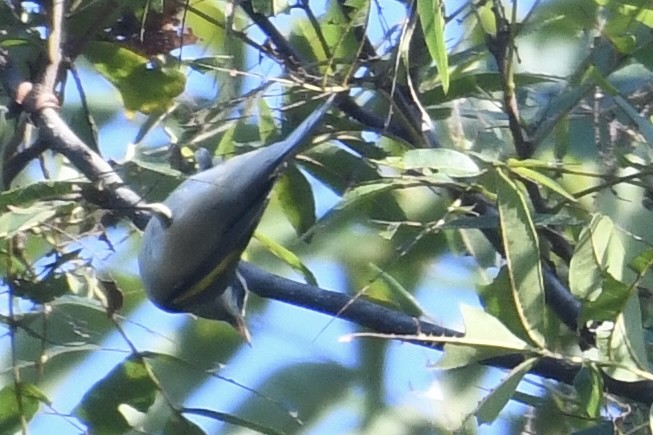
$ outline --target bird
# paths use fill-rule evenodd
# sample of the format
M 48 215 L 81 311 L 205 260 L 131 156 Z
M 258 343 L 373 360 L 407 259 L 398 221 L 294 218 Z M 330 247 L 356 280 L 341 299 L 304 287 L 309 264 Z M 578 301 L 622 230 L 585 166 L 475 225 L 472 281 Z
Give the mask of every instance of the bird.
M 266 207 L 275 181 L 286 166 L 286 162 L 295 155 L 306 141 L 317 129 L 333 102 L 333 96 L 313 112 L 284 140 L 231 158 L 188 178 L 169 194 L 162 204 L 151 204 L 152 216 L 143 232 L 138 259 L 139 271 L 147 297 L 160 308 L 168 312 L 189 313 L 204 318 L 228 322 L 249 343 L 252 338 L 245 322 L 245 308 L 248 291 L 246 282 L 237 270 L 238 263 L 254 232 Z

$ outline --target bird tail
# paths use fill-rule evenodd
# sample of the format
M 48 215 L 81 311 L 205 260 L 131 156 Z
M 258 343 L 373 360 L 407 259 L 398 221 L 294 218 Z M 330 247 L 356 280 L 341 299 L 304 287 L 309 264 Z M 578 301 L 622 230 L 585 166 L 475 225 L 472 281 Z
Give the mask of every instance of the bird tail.
M 277 155 L 283 156 L 283 160 L 285 160 L 299 151 L 303 142 L 315 132 L 319 126 L 322 119 L 333 103 L 337 95 L 333 95 L 328 98 L 328 100 L 315 110 L 284 140 L 277 145 L 284 150 Z

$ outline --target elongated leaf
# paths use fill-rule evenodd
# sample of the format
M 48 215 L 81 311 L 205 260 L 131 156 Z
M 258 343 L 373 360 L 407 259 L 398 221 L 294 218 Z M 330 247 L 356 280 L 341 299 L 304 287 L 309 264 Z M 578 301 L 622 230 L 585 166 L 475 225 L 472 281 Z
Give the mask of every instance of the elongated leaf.
M 404 153 L 403 158 L 397 162 L 398 166 L 405 170 L 424 169 L 430 169 L 451 177 L 471 177 L 481 175 L 481 170 L 475 162 L 470 157 L 463 153 L 452 149 L 439 148 L 437 149 L 420 149 L 410 150 Z M 392 159 L 385 162 L 392 163 Z
M 285 172 L 278 180 L 275 187 L 275 194 L 280 204 L 285 215 L 295 230 L 298 236 L 304 235 L 316 222 L 315 201 L 311 185 L 307 179 L 301 171 L 292 165 Z
M 129 430 L 130 426 L 125 417 L 119 410 L 120 405 L 126 404 L 141 412 L 146 412 L 154 402 L 156 390 L 156 386 L 150 377 L 144 362 L 134 358 L 130 358 L 117 366 L 108 374 L 94 385 L 84 396 L 73 412 L 77 417 L 87 425 L 92 433 L 120 433 Z
M 341 202 L 336 205 L 335 209 L 345 209 L 359 203 L 370 199 L 377 195 L 393 190 L 397 188 L 395 184 L 389 181 L 382 181 L 378 182 L 360 185 L 346 192 Z
M 526 167 L 512 167 L 511 171 L 524 178 L 547 188 L 552 191 L 557 193 L 573 203 L 577 202 L 575 198 L 553 179 L 539 172 Z
M 397 302 L 401 311 L 414 317 L 419 317 L 423 315 L 424 311 L 420 305 L 418 300 L 398 281 L 392 276 L 374 264 L 370 263 L 371 267 L 380 280 L 382 280 L 392 292 L 392 301 Z
M 173 99 L 184 91 L 186 80 L 186 75 L 175 66 L 151 65 L 147 58 L 114 43 L 96 41 L 88 43 L 88 48 L 85 52 L 85 56 L 95 67 L 104 76 L 118 89 L 125 105 L 126 109 L 145 113 L 162 112 L 173 103 Z
M 294 270 L 302 275 L 306 281 L 308 283 L 312 285 L 318 285 L 315 277 L 308 267 L 292 252 L 275 241 L 259 232 L 256 232 L 254 237 L 266 247 L 273 254 L 287 264 Z
M 599 418 L 604 401 L 603 398 L 604 396 L 603 391 L 604 385 L 602 376 L 600 370 L 593 364 L 588 366 L 584 366 L 577 374 L 574 379 L 574 386 L 578 394 L 579 401 L 583 414 L 590 418 Z
M 452 149 L 438 148 L 439 149 L 419 150 L 410 150 L 404 154 L 404 165 L 409 169 L 422 167 L 434 170 L 451 177 L 473 177 L 481 175 L 482 171 L 473 159 L 461 152 Z
M 5 434 L 15 433 L 20 430 L 22 420 L 29 422 L 38 410 L 40 403 L 50 403 L 45 395 L 39 388 L 34 385 L 25 383 L 7 385 L 0 390 L 0 433 Z M 20 404 L 17 398 L 20 397 Z
M 445 44 L 444 31 L 445 24 L 443 10 L 444 6 L 442 0 L 417 0 L 417 8 L 425 40 L 430 53 L 438 69 L 438 74 L 442 83 L 443 90 L 445 94 L 448 92 L 449 84 L 448 58 Z
M 590 223 L 581 233 L 573 256 L 570 263 L 569 280 L 571 292 L 584 300 L 579 321 L 581 324 L 589 320 L 606 320 L 615 321 L 616 316 L 623 310 L 631 293 L 631 288 L 619 280 L 622 274 L 625 251 L 614 229 L 614 225 L 609 217 L 600 215 L 595 215 Z
M 528 331 L 520 319 L 519 312 L 512 290 L 510 282 L 508 268 L 505 266 L 500 269 L 498 274 L 490 285 L 479 287 L 480 296 L 484 307 L 487 312 L 498 319 L 516 336 L 525 341 L 530 341 L 530 337 Z
M 480 423 L 489 423 L 494 421 L 510 399 L 523 378 L 538 360 L 538 358 L 531 358 L 526 360 L 511 370 L 508 376 L 487 396 L 483 400 L 475 413 Z
M 507 329 L 504 324 L 493 316 L 477 308 L 470 307 L 466 305 L 461 305 L 461 312 L 465 326 L 465 337 L 472 340 L 477 340 L 480 342 L 484 342 L 489 346 L 498 347 L 511 350 L 520 351 L 528 349 L 528 345 L 525 341 L 518 338 Z
M 624 310 L 628 299 L 633 292 L 630 287 L 620 281 L 616 280 L 612 275 L 606 272 L 602 277 L 601 282 L 601 293 L 594 299 L 583 303 L 579 319 L 579 324 L 584 324 L 588 321 L 614 321 L 619 314 Z
M 446 343 L 444 347 L 444 355 L 438 362 L 437 367 L 443 369 L 453 369 L 467 366 L 475 362 L 495 356 L 527 352 L 530 346 L 523 340 L 513 334 L 506 326 L 493 316 L 477 308 L 461 305 L 461 312 L 465 326 L 465 336 L 461 341 L 469 344 Z
M 21 231 L 25 231 L 40 225 L 54 217 L 57 212 L 56 207 L 46 204 L 36 204 L 27 208 L 10 207 L 8 212 L 4 212 L 0 217 L 0 239 L 11 237 Z
M 271 110 L 269 106 L 264 98 L 258 98 L 258 107 L 259 117 L 258 122 L 260 138 L 263 143 L 271 143 L 277 135 L 277 130 Z
M 506 259 L 511 288 L 520 320 L 527 331 L 532 342 L 541 347 L 545 347 L 545 338 L 546 324 L 543 279 L 540 258 L 539 240 L 526 203 L 522 193 L 501 169 L 497 169 L 497 194 L 502 238 Z
M 632 382 L 644 379 L 653 380 L 653 376 L 649 371 L 646 348 L 641 319 L 641 309 L 637 295 L 633 295 L 628 300 L 625 307 L 617 318 L 609 334 L 607 343 L 603 340 L 597 340 L 597 344 L 603 359 L 617 364 L 605 367 L 604 371 L 611 377 L 626 382 Z
M 89 183 L 86 182 L 53 181 L 48 180 L 34 183 L 21 187 L 2 192 L 0 194 L 0 210 L 4 210 L 8 206 L 21 207 L 33 204 L 34 202 L 49 199 L 60 198 L 64 196 L 79 193 L 79 188 Z

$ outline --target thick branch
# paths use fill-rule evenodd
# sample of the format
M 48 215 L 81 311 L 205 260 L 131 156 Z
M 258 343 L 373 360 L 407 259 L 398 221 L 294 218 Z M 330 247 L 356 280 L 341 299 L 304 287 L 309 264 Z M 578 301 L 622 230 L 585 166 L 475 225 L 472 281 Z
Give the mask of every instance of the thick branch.
M 319 312 L 351 321 L 364 327 L 400 340 L 402 336 L 412 337 L 407 342 L 428 348 L 442 350 L 443 344 L 437 341 L 437 337 L 464 337 L 462 332 L 438 326 L 359 298 L 354 300 L 345 294 L 329 291 L 283 278 L 267 272 L 249 263 L 241 262 L 239 270 L 246 281 L 249 289 L 261 297 L 274 299 Z M 569 384 L 573 384 L 574 377 L 583 366 L 565 360 L 550 358 L 541 358 L 530 373 Z M 604 380 L 608 391 L 634 401 L 650 405 L 653 401 L 653 382 L 646 381 L 632 383 L 616 381 L 604 375 Z M 485 365 L 502 368 L 512 368 L 524 361 L 524 355 L 509 355 L 489 359 L 481 362 Z M 425 340 L 414 339 L 417 335 L 425 335 Z
M 123 181 L 108 163 L 81 140 L 60 117 L 56 107 L 56 99 L 49 90 L 36 86 L 29 82 L 22 81 L 17 69 L 10 58 L 8 51 L 0 47 L 0 81 L 3 85 L 14 102 L 21 105 L 24 110 L 29 113 L 40 129 L 41 140 L 47 143 L 49 148 L 67 157 L 71 163 L 91 181 L 95 183 L 95 187 L 92 197 L 93 202 L 108 209 L 117 210 L 131 219 L 137 227 L 144 228 L 150 215 L 142 209 L 145 205 L 141 197 L 125 186 Z

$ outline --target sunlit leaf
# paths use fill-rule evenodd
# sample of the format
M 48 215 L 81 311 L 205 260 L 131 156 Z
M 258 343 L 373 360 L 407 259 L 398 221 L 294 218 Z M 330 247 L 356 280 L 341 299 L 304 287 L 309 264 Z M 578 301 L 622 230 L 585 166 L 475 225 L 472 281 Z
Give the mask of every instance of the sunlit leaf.
M 465 335 L 460 344 L 456 343 L 446 343 L 444 347 L 444 355 L 437 363 L 438 368 L 447 369 L 459 368 L 489 358 L 497 356 L 525 352 L 529 350 L 529 345 L 523 340 L 514 335 L 510 330 L 495 317 L 479 309 L 462 305 L 461 310 L 465 326 Z
M 636 254 L 638 255 L 630 261 L 629 266 L 634 271 L 638 274 L 642 275 L 650 269 L 653 265 L 653 248 L 648 248 Z
M 0 239 L 11 237 L 19 232 L 28 230 L 38 226 L 51 219 L 57 214 L 56 208 L 45 204 L 38 204 L 27 208 L 9 207 L 9 211 L 5 212 L 0 215 Z
M 429 169 L 440 172 L 445 175 L 453 177 L 471 177 L 479 175 L 481 171 L 477 164 L 469 157 L 463 153 L 450 149 L 438 148 L 440 149 L 417 149 L 407 151 L 399 162 L 399 166 L 405 170 L 424 169 Z
M 80 187 L 86 186 L 87 182 L 56 181 L 46 180 L 29 184 L 25 186 L 12 189 L 0 192 L 0 210 L 4 209 L 8 206 L 20 207 L 30 205 L 35 202 L 50 199 L 59 199 L 67 195 L 79 194 Z
M 632 293 L 631 288 L 625 284 L 617 280 L 607 272 L 602 276 L 601 285 L 601 291 L 598 297 L 583 303 L 579 319 L 579 324 L 584 324 L 588 321 L 614 321 L 624 308 L 628 299 Z
M 497 192 L 501 231 L 509 275 L 510 283 L 520 320 L 528 332 L 530 339 L 539 346 L 545 346 L 546 318 L 545 314 L 544 291 L 542 269 L 540 259 L 539 240 L 523 195 L 514 183 L 501 170 L 497 170 Z
M 489 285 L 481 286 L 479 290 L 482 302 L 486 311 L 498 319 L 516 336 L 525 341 L 529 341 L 530 337 L 528 332 L 520 318 L 519 311 L 510 282 L 508 269 L 505 265 L 500 270 L 496 277 Z
M 607 336 L 608 342 L 597 339 L 597 345 L 604 360 L 616 364 L 603 367 L 606 374 L 615 379 L 627 382 L 632 382 L 644 379 L 653 380 L 653 375 L 650 374 L 641 318 L 641 309 L 637 295 L 633 295 L 628 300 L 625 307 L 617 318 Z
M 449 72 L 448 59 L 445 42 L 444 31 L 445 24 L 443 11 L 444 5 L 441 0 L 417 0 L 417 8 L 425 40 L 430 53 L 438 69 L 438 74 L 442 83 L 443 90 L 445 94 L 448 92 L 449 84 Z
M 590 223 L 581 233 L 573 256 L 570 263 L 569 278 L 570 289 L 573 294 L 585 301 L 582 308 L 580 322 L 581 324 L 588 320 L 614 320 L 616 316 L 623 308 L 631 293 L 630 288 L 618 280 L 622 275 L 624 252 L 622 244 L 614 230 L 614 226 L 610 218 L 596 214 Z
M 559 184 L 551 178 L 539 172 L 526 167 L 511 167 L 510 170 L 523 178 L 545 187 L 554 192 L 555 192 L 568 200 L 575 203 L 576 199 Z
M 176 66 L 156 65 L 151 64 L 148 59 L 134 52 L 113 43 L 95 41 L 89 43 L 85 56 L 95 67 L 103 75 L 119 90 L 126 109 L 145 113 L 162 112 L 170 106 L 175 98 L 185 90 L 186 76 Z

